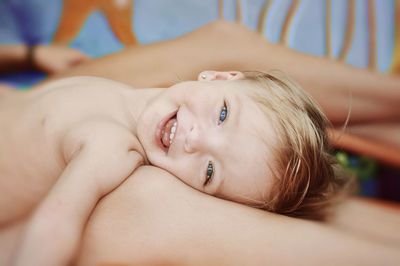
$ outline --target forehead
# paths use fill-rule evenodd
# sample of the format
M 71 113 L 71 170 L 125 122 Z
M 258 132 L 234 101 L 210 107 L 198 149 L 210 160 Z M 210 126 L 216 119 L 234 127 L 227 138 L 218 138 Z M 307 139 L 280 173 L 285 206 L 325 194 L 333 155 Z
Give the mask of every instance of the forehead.
M 244 90 L 238 90 L 238 93 L 234 93 L 227 98 L 230 102 L 230 112 L 228 115 L 229 122 L 226 123 L 227 141 L 225 141 L 220 155 L 222 167 L 221 171 L 224 179 L 223 183 L 219 190 L 220 196 L 228 198 L 234 195 L 255 199 L 265 198 L 266 194 L 272 185 L 272 180 L 271 167 L 274 167 L 273 149 L 276 145 L 276 135 L 270 114 L 263 112 L 253 100 L 248 97 Z M 241 200 L 237 198 L 234 200 Z

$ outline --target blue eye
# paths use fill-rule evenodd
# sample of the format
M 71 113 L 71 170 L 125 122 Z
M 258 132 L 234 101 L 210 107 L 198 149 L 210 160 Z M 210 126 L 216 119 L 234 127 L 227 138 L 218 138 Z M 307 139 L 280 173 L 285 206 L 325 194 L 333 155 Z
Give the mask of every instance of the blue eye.
M 224 102 L 224 105 L 221 110 L 220 113 L 219 120 L 218 124 L 221 124 L 226 118 L 228 114 L 228 110 L 226 105 Z
M 207 166 L 206 176 L 205 181 L 203 185 L 204 186 L 205 186 L 210 183 L 210 182 L 212 179 L 214 172 L 214 167 L 211 161 L 210 160 Z

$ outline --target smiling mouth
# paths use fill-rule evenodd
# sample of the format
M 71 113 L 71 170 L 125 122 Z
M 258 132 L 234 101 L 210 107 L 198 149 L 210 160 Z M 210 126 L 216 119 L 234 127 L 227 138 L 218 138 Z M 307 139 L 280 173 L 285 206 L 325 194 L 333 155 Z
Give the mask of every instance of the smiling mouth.
M 177 120 L 175 115 L 174 117 L 169 120 L 166 124 L 161 133 L 161 141 L 164 146 L 164 147 L 169 148 L 173 141 L 175 136 L 177 125 Z
M 159 123 L 156 136 L 158 145 L 165 151 L 168 151 L 169 148 L 173 142 L 176 132 L 178 124 L 177 121 L 177 111 L 174 111 L 174 112 L 170 114 Z

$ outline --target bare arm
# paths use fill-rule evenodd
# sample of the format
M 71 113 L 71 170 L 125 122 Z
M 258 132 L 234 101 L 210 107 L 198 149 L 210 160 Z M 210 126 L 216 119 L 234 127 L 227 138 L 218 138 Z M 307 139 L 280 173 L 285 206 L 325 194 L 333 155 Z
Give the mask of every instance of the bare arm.
M 20 44 L 22 45 L 0 45 L 0 73 L 5 72 L 11 72 L 19 70 L 25 70 L 30 68 L 30 66 L 28 60 L 28 47 L 25 45 Z
M 360 69 L 327 59 L 303 54 L 281 46 L 268 43 L 264 38 L 240 25 L 223 22 L 216 22 L 203 27 L 183 37 L 170 41 L 131 48 L 119 53 L 79 66 L 65 73 L 61 76 L 80 75 L 85 74 L 106 77 L 141 87 L 147 87 L 168 86 L 180 80 L 194 79 L 199 72 L 206 69 L 223 70 L 256 70 L 267 71 L 273 69 L 282 70 L 301 84 L 320 104 L 334 124 L 342 124 L 346 119 L 350 103 L 350 94 L 352 98 L 352 115 L 350 123 L 393 121 L 400 121 L 400 109 L 396 107 L 400 101 L 400 77 L 389 76 Z M 119 66 L 116 71 L 115 65 Z
M 152 167 L 141 167 L 116 190 L 101 201 L 92 216 L 87 228 L 79 262 L 80 265 L 97 265 L 103 263 L 118 263 L 130 265 L 304 265 L 378 265 L 383 261 L 389 265 L 396 265 L 400 258 L 396 248 L 355 237 L 324 225 L 277 215 L 208 196 L 188 187 L 163 170 Z
M 84 227 L 89 216 L 98 200 L 117 186 L 132 173 L 142 160 L 141 156 L 129 147 L 130 139 L 125 137 L 121 130 L 113 130 L 111 125 L 100 125 L 86 124 L 66 137 L 64 150 L 68 164 L 54 186 L 34 214 L 27 228 L 20 247 L 15 258 L 17 265 L 67 265 L 73 257 L 79 244 Z M 49 243 L 45 247 L 40 244 Z M 109 137 L 113 137 L 112 142 Z
M 49 45 L 37 45 L 30 49 L 27 45 L 21 44 L 17 45 L 0 45 L 0 73 L 21 71 L 34 69 L 35 70 L 42 71 L 49 74 L 53 74 L 67 69 L 88 60 L 88 57 L 76 50 L 65 46 Z
M 379 241 L 388 245 L 396 246 L 400 249 L 400 234 L 396 233 L 400 222 L 400 204 L 381 200 L 364 198 L 353 198 L 355 199 L 348 200 L 341 205 L 340 205 L 336 215 L 330 222 L 330 224 L 345 232 L 352 234 L 356 234 L 374 241 Z

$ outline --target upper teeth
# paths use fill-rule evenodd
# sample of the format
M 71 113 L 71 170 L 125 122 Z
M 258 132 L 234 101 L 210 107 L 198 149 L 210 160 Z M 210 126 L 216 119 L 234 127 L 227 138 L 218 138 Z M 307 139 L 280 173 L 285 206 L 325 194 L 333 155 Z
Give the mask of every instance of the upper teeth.
M 172 126 L 170 132 L 169 138 L 170 140 L 170 144 L 171 144 L 174 138 L 176 130 L 177 125 L 177 121 L 175 121 Z

